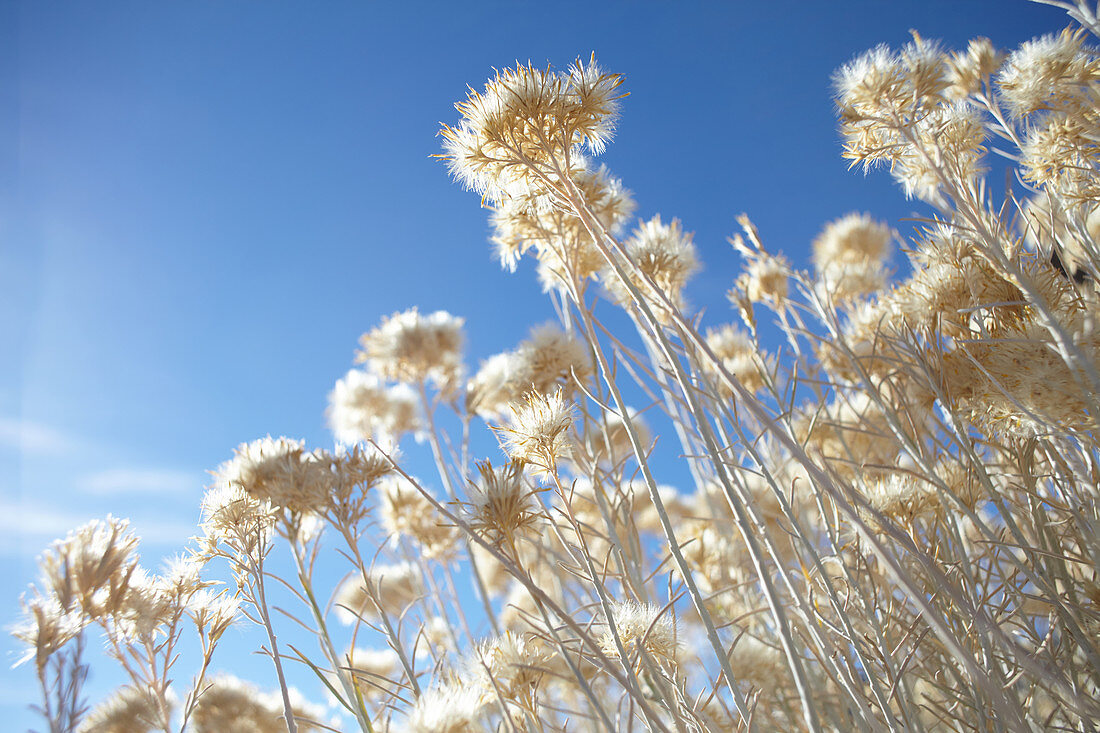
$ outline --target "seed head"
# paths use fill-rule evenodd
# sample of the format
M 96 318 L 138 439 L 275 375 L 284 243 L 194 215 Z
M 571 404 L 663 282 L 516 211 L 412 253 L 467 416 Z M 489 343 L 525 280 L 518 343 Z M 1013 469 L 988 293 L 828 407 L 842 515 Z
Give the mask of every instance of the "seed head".
M 342 379 L 338 380 L 329 396 L 327 415 L 329 424 L 339 442 L 349 445 L 374 438 L 381 443 L 394 443 L 405 434 L 419 431 L 421 427 L 416 394 L 408 385 L 400 384 L 387 387 L 376 375 L 359 369 L 352 369 Z
M 471 90 L 466 101 L 455 104 L 462 117 L 457 126 L 443 126 L 444 154 L 453 175 L 468 188 L 497 203 L 512 195 L 539 190 L 542 185 L 534 171 L 546 174 L 578 146 L 585 145 L 593 154 L 600 154 L 610 139 L 618 113 L 620 76 L 603 73 L 592 56 L 588 64 L 578 60 L 564 74 L 520 64 L 497 73 L 481 93 Z
M 115 690 L 109 697 L 94 708 L 81 723 L 78 733 L 144 733 L 163 728 L 162 717 L 155 699 L 149 690 L 127 685 Z
M 132 575 L 137 567 L 137 554 L 138 537 L 129 532 L 129 521 L 108 516 L 105 520 L 95 520 L 69 533 L 64 540 L 55 541 L 39 560 L 46 586 L 64 611 L 80 609 L 92 619 L 116 612 L 125 597 Z
M 569 456 L 571 451 L 571 429 L 574 418 L 574 409 L 572 403 L 566 401 L 560 389 L 551 395 L 542 395 L 535 392 L 528 393 L 521 405 L 512 405 L 512 417 L 507 427 L 495 428 L 504 438 L 504 449 L 514 461 L 523 461 L 541 472 L 553 473 L 559 461 Z
M 528 533 L 537 526 L 542 515 L 542 508 L 537 498 L 537 490 L 530 486 L 524 474 L 524 463 L 520 460 L 514 460 L 497 470 L 488 461 L 477 463 L 481 481 L 470 485 L 467 501 L 463 506 L 465 518 L 474 533 L 495 546 L 514 546 L 516 539 Z
M 1010 55 L 997 76 L 997 84 L 1003 100 L 1014 115 L 1021 116 L 1071 103 L 1090 85 L 1100 80 L 1100 65 L 1093 50 L 1084 45 L 1084 30 L 1067 28 L 1057 35 L 1050 34 L 1024 43 Z
M 519 345 L 515 350 L 494 356 L 487 360 L 469 385 L 467 401 L 468 406 L 483 417 L 499 417 L 507 413 L 510 405 L 519 402 L 525 393 L 533 391 L 547 396 L 560 386 L 564 394 L 571 394 L 576 384 L 590 377 L 593 370 L 588 348 L 584 343 L 565 333 L 555 326 L 548 324 L 532 329 L 530 338 Z
M 525 701 L 532 698 L 542 681 L 545 671 L 545 665 L 549 656 L 544 648 L 528 635 L 505 631 L 500 635 L 480 644 L 475 653 L 475 659 L 470 662 L 470 676 L 479 680 L 490 700 L 498 694 L 507 702 Z
M 662 609 L 653 605 L 630 601 L 612 603 L 612 620 L 631 664 L 642 666 L 640 660 L 643 653 L 661 665 L 671 665 L 675 663 L 678 645 L 675 620 L 670 609 Z M 600 637 L 600 647 L 604 654 L 613 659 L 620 657 L 610 627 Z
M 265 693 L 249 683 L 227 674 L 219 674 L 211 679 L 199 697 L 191 719 L 196 733 L 277 733 L 287 730 L 281 695 L 277 693 Z M 296 689 L 290 687 L 288 691 L 298 730 L 304 732 L 326 730 L 313 723 L 322 721 L 324 714 L 322 709 L 307 702 Z
M 366 363 L 381 377 L 415 385 L 429 380 L 445 393 L 449 393 L 458 386 L 462 375 L 461 351 L 463 343 L 463 319 L 442 311 L 437 311 L 427 316 L 420 315 L 417 308 L 386 317 L 379 326 L 361 337 L 357 361 Z
M 667 225 L 662 223 L 659 215 L 641 225 L 624 245 L 628 258 L 640 272 L 677 307 L 682 306 L 682 293 L 688 279 L 700 268 L 691 233 L 683 233 L 679 220 L 674 219 Z M 632 298 L 629 289 L 623 284 L 616 273 L 607 270 L 602 280 L 617 301 L 627 304 Z M 662 300 L 644 278 L 632 273 L 631 267 L 624 265 L 625 272 L 653 305 L 663 309 Z
M 67 610 L 54 596 L 44 596 L 36 593 L 29 598 L 24 597 L 20 599 L 24 617 L 12 627 L 11 634 L 31 648 L 12 666 L 17 666 L 33 659 L 39 670 L 45 669 L 50 657 L 82 632 L 91 620 L 77 605 Z
M 750 392 L 757 392 L 765 386 L 763 375 L 764 363 L 755 345 L 749 335 L 732 324 L 728 324 L 719 328 L 707 330 L 706 343 L 720 361 L 723 368 Z M 715 376 L 714 380 L 720 395 L 727 398 L 732 395 L 732 390 L 723 380 L 718 378 L 717 373 L 708 362 L 706 365 Z
M 405 729 L 407 733 L 483 733 L 487 730 L 483 723 L 483 719 L 486 703 L 482 690 L 476 686 L 457 684 L 428 689 L 420 696 L 410 712 Z
M 984 84 L 988 84 L 991 76 L 1002 62 L 1004 56 L 996 51 L 989 39 L 984 37 L 971 40 L 966 51 L 953 54 L 947 62 L 949 83 L 948 96 L 956 100 L 980 93 Z
M 424 589 L 422 577 L 419 569 L 411 563 L 376 564 L 368 570 L 366 582 L 360 575 L 356 574 L 343 583 L 336 593 L 335 604 L 338 616 L 343 623 L 350 625 L 362 618 L 377 618 L 380 612 L 392 616 L 399 616 L 412 603 L 423 595 Z
M 392 475 L 382 481 L 380 488 L 381 519 L 384 529 L 393 536 L 402 535 L 410 538 L 416 545 L 424 557 L 431 559 L 447 559 L 456 548 L 457 532 L 454 526 L 446 524 L 444 519 L 422 491 L 402 476 Z

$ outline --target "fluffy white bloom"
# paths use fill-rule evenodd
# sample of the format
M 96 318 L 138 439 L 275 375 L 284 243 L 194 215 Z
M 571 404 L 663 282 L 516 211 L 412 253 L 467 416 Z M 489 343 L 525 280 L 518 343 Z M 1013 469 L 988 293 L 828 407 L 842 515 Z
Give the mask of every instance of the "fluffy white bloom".
M 329 396 L 328 421 L 337 441 L 348 445 L 371 439 L 387 444 L 394 443 L 404 434 L 418 431 L 421 426 L 416 393 L 407 385 L 399 384 L 387 387 L 376 375 L 359 369 L 352 369 L 342 379 L 338 380 Z
M 663 609 L 653 605 L 630 601 L 613 603 L 612 608 L 612 621 L 631 663 L 638 664 L 643 651 L 659 663 L 672 663 L 676 659 L 678 643 L 675 619 L 670 609 Z M 611 658 L 617 658 L 619 654 L 610 626 L 606 628 L 599 641 L 603 653 Z
M 456 387 L 462 376 L 461 350 L 463 343 L 463 319 L 441 310 L 422 316 L 416 308 L 393 314 L 373 330 L 363 335 L 360 340 L 361 349 L 357 354 L 357 361 L 365 362 L 381 377 L 415 385 L 425 381 L 432 381 L 441 391 L 448 392 Z

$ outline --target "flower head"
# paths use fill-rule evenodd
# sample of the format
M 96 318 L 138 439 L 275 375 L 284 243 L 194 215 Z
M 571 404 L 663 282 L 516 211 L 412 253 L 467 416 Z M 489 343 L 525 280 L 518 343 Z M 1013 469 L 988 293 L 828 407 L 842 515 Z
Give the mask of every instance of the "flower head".
M 455 527 L 447 524 L 421 489 L 402 476 L 392 475 L 383 480 L 380 489 L 381 518 L 383 527 L 392 535 L 404 535 L 411 539 L 425 558 L 446 558 L 454 551 L 458 537 Z
M 991 76 L 1003 60 L 1002 54 L 998 53 L 989 39 L 984 37 L 971 40 L 965 52 L 954 53 L 948 61 L 949 97 L 957 99 L 980 93 L 984 84 L 988 84 Z
M 282 699 L 280 693 L 265 693 L 249 683 L 227 674 L 219 674 L 211 679 L 199 697 L 191 719 L 196 733 L 276 733 L 287 730 Z M 320 723 L 324 715 L 322 710 L 306 701 L 297 690 L 291 687 L 288 691 L 297 728 L 303 733 L 324 729 L 313 723 Z
M 36 593 L 29 598 L 21 598 L 20 603 L 23 610 L 23 618 L 12 627 L 11 632 L 13 636 L 28 645 L 30 649 L 16 662 L 16 666 L 34 659 L 38 669 L 44 669 L 51 656 L 75 638 L 87 627 L 91 620 L 78 606 L 67 610 L 53 595 L 41 595 Z
M 497 470 L 487 461 L 476 464 L 480 474 L 480 482 L 471 484 L 464 508 L 465 519 L 474 533 L 494 545 L 514 544 L 515 539 L 535 527 L 538 523 L 542 514 L 542 508 L 537 498 L 537 490 L 530 487 L 524 473 L 522 461 L 515 460 Z
M 129 521 L 109 516 L 103 520 L 95 520 L 69 533 L 64 540 L 55 541 L 38 561 L 47 587 L 65 612 L 79 608 L 93 619 L 116 612 L 126 595 L 131 579 L 137 567 L 137 554 L 138 537 L 129 532 Z
M 273 506 L 304 513 L 317 511 L 323 506 L 333 486 L 325 467 L 304 450 L 304 442 L 283 438 L 273 439 L 269 436 L 237 447 L 233 459 L 220 466 L 216 474 L 216 483 L 238 488 L 255 499 L 269 502 Z
M 553 473 L 560 459 L 568 457 L 571 452 L 571 430 L 574 419 L 574 409 L 572 404 L 566 400 L 560 389 L 551 395 L 542 395 L 535 392 L 528 393 L 522 405 L 512 407 L 513 414 L 508 426 L 495 429 L 504 437 L 503 447 L 512 459 L 525 462 L 542 472 Z
M 544 175 L 581 145 L 598 155 L 610 140 L 618 113 L 620 77 L 601 71 L 593 56 L 587 63 L 578 60 L 564 73 L 522 64 L 499 71 L 482 92 L 471 90 L 466 100 L 455 105 L 463 119 L 455 127 L 443 126 L 444 154 L 453 175 L 466 186 L 494 202 L 499 202 L 511 195 L 539 189 L 543 186 L 535 171 Z
M 407 733 L 482 733 L 489 730 L 484 724 L 486 700 L 482 690 L 475 686 L 454 684 L 427 690 L 418 698 L 409 715 L 405 729 Z
M 513 270 L 522 254 L 533 248 L 540 263 L 540 277 L 546 290 L 563 285 L 575 279 L 579 282 L 592 276 L 606 264 L 604 258 L 597 248 L 589 230 L 573 211 L 556 203 L 550 196 L 544 195 L 515 195 L 505 199 L 492 209 L 494 235 L 492 239 L 504 267 Z M 617 233 L 634 210 L 635 204 L 629 192 L 602 166 L 595 170 L 579 169 L 572 173 L 572 184 L 603 226 L 611 233 Z
M 639 665 L 643 653 L 661 664 L 673 664 L 676 659 L 678 644 L 675 620 L 669 609 L 662 609 L 653 605 L 630 601 L 613 603 L 612 608 L 612 622 L 631 664 Z M 603 653 L 611 658 L 619 658 L 619 653 L 611 628 L 607 627 L 599 641 Z
M 550 324 L 532 329 L 530 338 L 519 345 L 515 350 L 494 356 L 487 360 L 469 385 L 467 403 L 475 412 L 486 417 L 496 417 L 507 413 L 509 406 L 520 401 L 528 391 L 548 395 L 560 387 L 565 394 L 571 393 L 577 382 L 582 382 L 592 374 L 593 367 L 586 344 Z
M 998 87 L 1004 101 L 1013 113 L 1020 116 L 1074 102 L 1083 89 L 1100 80 L 1100 62 L 1092 50 L 1084 45 L 1085 32 L 1081 29 L 1073 30 L 1067 28 L 1057 35 L 1049 34 L 1027 42 L 1009 56 L 997 77 Z
M 491 698 L 498 693 L 506 701 L 512 702 L 528 700 L 532 697 L 541 683 L 545 673 L 545 665 L 549 656 L 544 648 L 528 635 L 507 631 L 479 645 L 470 664 L 472 677 L 479 680 L 487 695 Z
M 887 225 L 872 220 L 869 214 L 852 213 L 828 224 L 813 243 L 813 258 L 820 288 L 831 297 L 841 301 L 879 291 L 885 283 L 884 261 L 888 253 L 892 231 Z
M 352 576 L 340 586 L 334 598 L 339 619 L 349 625 L 361 618 L 375 618 L 381 613 L 389 615 L 399 615 L 423 594 L 423 580 L 419 569 L 411 563 L 377 564 L 368 569 L 366 581 L 359 575 Z
M 731 324 L 708 330 L 706 334 L 706 343 L 728 373 L 735 378 L 750 392 L 756 392 L 764 387 L 764 364 L 753 341 L 748 334 Z M 716 376 L 715 383 L 721 396 L 728 397 L 732 395 L 732 389 Z M 718 369 L 709 369 L 713 373 L 718 374 Z
M 393 315 L 383 320 L 379 326 L 361 337 L 357 361 L 365 362 L 380 376 L 414 385 L 431 380 L 442 392 L 449 392 L 458 386 L 462 372 L 461 352 L 463 341 L 463 319 L 440 310 L 424 317 L 415 308 Z
M 659 215 L 641 225 L 624 245 L 628 258 L 641 274 L 633 274 L 628 265 L 625 270 L 635 284 L 653 305 L 662 306 L 662 299 L 653 290 L 653 285 L 677 307 L 682 306 L 682 292 L 688 280 L 700 267 L 691 234 L 683 232 L 679 221 L 674 219 L 668 224 L 662 223 Z M 604 283 L 619 302 L 629 302 L 632 298 L 629 289 L 621 281 L 616 273 L 608 271 L 604 277 Z
M 399 384 L 388 387 L 375 375 L 360 369 L 352 369 L 342 379 L 338 380 L 329 396 L 328 420 L 337 440 L 348 445 L 374 438 L 381 443 L 395 443 L 402 435 L 420 430 L 419 410 L 415 393 L 408 385 Z
M 129 685 L 117 689 L 106 699 L 94 708 L 81 723 L 78 733 L 145 733 L 162 728 L 163 724 L 156 700 L 148 690 Z

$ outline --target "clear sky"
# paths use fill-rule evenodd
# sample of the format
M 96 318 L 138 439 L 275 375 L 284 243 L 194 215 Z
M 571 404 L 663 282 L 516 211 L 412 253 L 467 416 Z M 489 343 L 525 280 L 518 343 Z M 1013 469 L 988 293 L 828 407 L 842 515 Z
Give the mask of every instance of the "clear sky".
M 504 274 L 489 251 L 487 215 L 431 155 L 439 151 L 438 123 L 457 120 L 452 105 L 499 67 L 521 60 L 561 67 L 594 50 L 602 66 L 626 76 L 622 118 L 616 138 L 602 159 L 636 196 L 639 216 L 679 217 L 694 236 L 706 268 L 688 291 L 714 324 L 729 317 L 723 294 L 734 278 L 736 259 L 726 242 L 740 212 L 750 213 L 768 245 L 804 265 L 811 240 L 827 220 L 858 209 L 910 232 L 906 217 L 926 212 L 902 196 L 886 174 L 850 173 L 842 159 L 829 87 L 832 70 L 879 41 L 901 46 L 912 29 L 959 49 L 974 35 L 988 35 L 1002 49 L 1068 24 L 1058 9 L 1013 0 L 912 0 L 784 3 L 606 2 L 133 2 L 61 3 L 1 1 L 0 6 L 0 330 L 0 624 L 17 618 L 19 592 L 36 577 L 35 555 L 73 526 L 108 513 L 132 517 L 150 567 L 194 533 L 206 472 L 230 456 L 235 445 L 269 433 L 331 446 L 323 415 L 327 392 L 350 366 L 357 337 L 385 315 L 414 305 L 467 317 L 468 364 L 512 346 L 553 313 L 528 266 Z M 8 669 L 17 645 L 0 638 L 0 719 L 14 731 L 40 725 L 24 707 L 36 698 L 31 668 Z M 220 665 L 271 685 L 268 663 L 248 657 Z M 120 680 L 101 666 L 90 688 L 93 700 Z

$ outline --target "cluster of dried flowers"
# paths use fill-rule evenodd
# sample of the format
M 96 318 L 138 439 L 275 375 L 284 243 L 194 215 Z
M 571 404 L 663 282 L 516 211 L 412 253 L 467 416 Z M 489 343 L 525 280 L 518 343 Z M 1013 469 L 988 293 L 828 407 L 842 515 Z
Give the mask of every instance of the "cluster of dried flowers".
M 1100 27 L 1084 3 L 1065 6 L 1083 26 L 1002 53 L 982 38 L 955 54 L 917 36 L 904 49 L 874 48 L 837 72 L 836 85 L 846 157 L 867 167 L 886 165 L 905 190 L 930 206 L 930 218 L 903 247 L 910 261 L 904 277 L 892 279 L 887 259 L 902 235 L 867 214 L 852 213 L 828 224 L 813 244 L 813 271 L 797 271 L 783 255 L 770 253 L 747 217 L 732 243 L 745 261 L 728 294 L 737 320 L 704 330 L 683 293 L 699 257 L 681 222 L 654 217 L 619 239 L 634 204 L 618 180 L 588 161 L 608 144 L 616 121 L 622 79 L 582 60 L 562 72 L 521 65 L 504 70 L 458 105 L 462 120 L 443 129 L 444 155 L 456 177 L 490 204 L 498 254 L 510 269 L 531 254 L 562 318 L 465 377 L 461 319 L 444 313 L 399 312 L 362 337 L 358 368 L 335 385 L 328 414 L 340 447 L 332 453 L 269 437 L 240 447 L 206 494 L 200 550 L 156 579 L 138 568 L 125 523 L 112 519 L 83 528 L 43 556 L 44 587 L 25 600 L 26 622 L 17 629 L 38 669 L 51 726 L 92 730 L 305 730 L 322 716 L 291 696 L 282 667 L 287 657 L 308 666 L 359 729 L 422 732 L 593 730 L 1087 730 L 1100 716 L 1100 340 L 1097 277 L 1100 272 L 1100 51 L 1085 38 Z M 264 627 L 281 694 L 264 695 L 235 680 L 203 677 L 209 658 L 238 601 L 241 615 Z M 317 635 L 322 658 L 281 655 L 265 590 L 265 558 L 279 542 L 291 552 L 303 623 Z M 77 700 L 81 632 L 99 625 L 133 682 L 86 717 Z M 204 663 L 181 704 L 164 677 L 183 619 L 199 629 Z M 395 447 L 409 434 L 429 443 L 443 494 L 404 472 Z M 993 139 L 1008 150 L 1020 185 L 1003 201 L 982 180 Z M 469 430 L 480 420 L 493 430 L 508 458 L 497 463 L 470 460 Z M 338 587 L 317 587 L 312 568 L 330 537 L 348 574 Z M 237 593 L 214 593 L 198 573 L 215 556 L 230 561 Z M 594 310 L 601 298 L 622 306 L 637 332 L 611 337 Z M 678 489 L 657 483 L 659 447 L 684 465 Z M 782 355 L 761 349 L 761 338 L 785 341 Z M 628 406 L 623 393 L 648 401 L 643 411 Z

